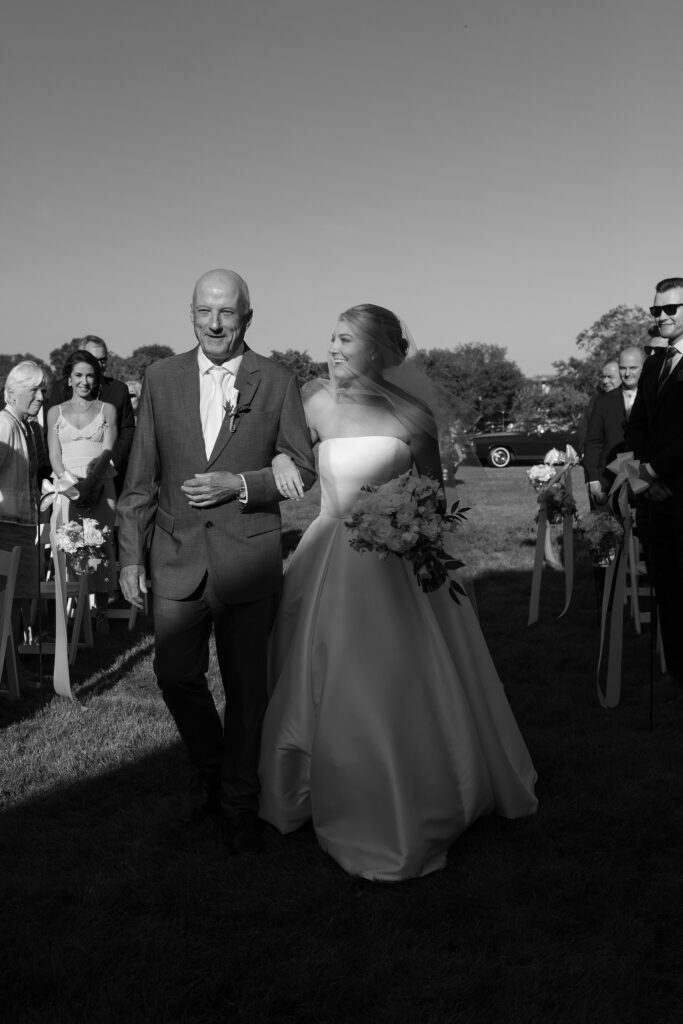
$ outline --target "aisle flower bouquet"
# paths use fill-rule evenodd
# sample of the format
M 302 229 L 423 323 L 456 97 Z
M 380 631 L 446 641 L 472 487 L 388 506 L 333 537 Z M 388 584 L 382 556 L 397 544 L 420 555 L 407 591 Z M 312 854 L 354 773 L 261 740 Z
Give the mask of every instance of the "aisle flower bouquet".
M 99 524 L 98 520 L 87 518 L 81 520 L 72 520 L 58 528 L 55 535 L 58 549 L 64 552 L 68 557 L 70 566 L 77 575 L 91 574 L 102 564 L 106 567 L 109 563 L 103 548 L 110 534 L 110 528 Z
M 456 501 L 448 513 L 441 511 L 443 492 L 440 482 L 424 476 L 415 476 L 409 471 L 383 484 L 364 487 L 345 524 L 350 532 L 349 545 L 358 552 L 373 551 L 384 561 L 391 553 L 411 562 L 418 584 L 423 591 L 428 593 L 436 590 L 449 580 L 450 573 L 462 567 L 464 563 L 451 557 L 444 548 L 444 537 L 466 518 L 467 508 L 461 509 Z M 458 603 L 458 594 L 465 594 L 461 585 L 451 577 L 449 584 L 449 595 Z
M 580 529 L 587 543 L 590 559 L 596 566 L 605 567 L 613 561 L 624 536 L 624 530 L 620 521 L 608 510 L 590 512 L 580 520 Z
M 567 490 L 563 482 L 559 481 L 553 484 L 542 487 L 538 494 L 537 501 L 540 507 L 545 509 L 547 521 L 552 524 L 562 522 L 565 515 L 577 516 L 577 506 L 573 497 Z M 535 516 L 537 522 L 539 513 Z
M 531 466 L 526 472 L 528 478 L 532 487 L 538 492 L 549 483 L 557 471 L 551 466 L 543 463 Z

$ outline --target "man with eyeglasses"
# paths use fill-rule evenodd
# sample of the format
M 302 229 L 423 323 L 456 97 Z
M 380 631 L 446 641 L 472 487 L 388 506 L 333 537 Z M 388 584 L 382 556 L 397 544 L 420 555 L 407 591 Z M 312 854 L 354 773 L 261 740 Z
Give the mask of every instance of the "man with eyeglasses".
M 100 400 L 114 405 L 116 411 L 118 434 L 112 453 L 112 461 L 117 472 L 114 482 L 117 496 L 121 493 L 123 486 L 135 429 L 135 418 L 128 389 L 124 383 L 106 375 L 106 368 L 108 360 L 108 349 L 103 339 L 94 335 L 88 335 L 76 340 L 80 350 L 89 351 L 98 362 L 102 371 L 102 382 L 99 395 Z M 51 391 L 47 404 L 48 409 L 66 401 L 62 381 L 57 381 Z
M 620 386 L 596 398 L 590 418 L 586 435 L 584 455 L 584 467 L 589 484 L 589 494 L 592 503 L 604 504 L 615 476 L 607 469 L 618 453 L 625 450 L 625 430 L 636 396 L 638 383 L 645 358 L 642 349 L 635 346 L 628 346 L 619 353 L 618 367 Z
M 654 585 L 667 669 L 659 688 L 663 697 L 668 700 L 683 694 L 683 276 L 661 280 L 657 285 L 650 312 L 656 322 L 659 335 L 668 342 L 665 356 L 653 355 L 646 360 L 636 398 L 626 431 L 626 446 L 641 463 L 641 477 L 649 487 L 637 505 L 638 529 L 643 541 L 646 563 Z

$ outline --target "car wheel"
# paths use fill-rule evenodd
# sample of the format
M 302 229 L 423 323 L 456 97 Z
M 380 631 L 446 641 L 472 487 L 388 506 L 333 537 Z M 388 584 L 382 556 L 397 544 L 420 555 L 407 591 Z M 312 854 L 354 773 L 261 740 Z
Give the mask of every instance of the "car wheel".
M 490 450 L 488 458 L 490 465 L 495 468 L 504 468 L 511 464 L 512 458 L 512 454 L 509 449 L 502 446 L 497 446 Z

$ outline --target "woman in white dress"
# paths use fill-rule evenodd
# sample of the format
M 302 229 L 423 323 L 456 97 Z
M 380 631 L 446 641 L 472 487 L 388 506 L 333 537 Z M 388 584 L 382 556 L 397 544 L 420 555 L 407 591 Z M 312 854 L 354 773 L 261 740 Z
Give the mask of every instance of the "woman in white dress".
M 536 775 L 471 605 L 465 596 L 456 605 L 446 587 L 427 595 L 419 588 L 411 564 L 393 555 L 383 561 L 373 553 L 360 554 L 349 546 L 349 532 L 343 523 L 364 485 L 382 483 L 410 470 L 442 480 L 435 423 L 427 407 L 395 383 L 408 346 L 400 320 L 389 310 L 367 304 L 345 311 L 338 321 L 330 345 L 330 380 L 308 386 L 303 397 L 313 441 L 318 444 L 322 500 L 320 514 L 305 533 L 288 568 L 272 641 L 271 694 L 262 736 L 260 816 L 287 834 L 311 818 L 320 845 L 350 874 L 390 882 L 423 875 L 444 867 L 450 843 L 479 816 L 495 810 L 510 818 L 532 815 L 538 805 L 533 791 Z M 300 492 L 292 466 L 279 456 L 273 468 L 284 497 Z
M 117 582 L 113 533 L 116 515 L 116 499 L 113 479 L 115 472 L 109 458 L 117 436 L 116 410 L 112 404 L 99 401 L 102 370 L 99 363 L 88 351 L 76 351 L 69 356 L 63 368 L 64 393 L 71 396 L 68 401 L 48 410 L 47 425 L 50 460 L 55 477 L 76 484 L 82 497 L 76 505 L 63 495 L 56 499 L 65 503 L 63 518 L 65 523 L 74 518 L 88 517 L 111 529 L 105 548 L 105 558 L 95 572 L 88 575 L 89 592 L 95 594 L 98 633 L 108 633 L 106 613 L 110 593 L 116 590 Z

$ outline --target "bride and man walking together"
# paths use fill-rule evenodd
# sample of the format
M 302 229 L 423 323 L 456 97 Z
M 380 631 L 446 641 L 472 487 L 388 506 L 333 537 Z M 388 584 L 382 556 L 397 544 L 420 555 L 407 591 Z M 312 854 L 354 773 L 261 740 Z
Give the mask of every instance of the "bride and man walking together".
M 535 772 L 469 601 L 452 602 L 445 588 L 430 594 L 420 592 L 410 565 L 402 559 L 361 556 L 350 547 L 344 521 L 364 485 L 386 482 L 411 469 L 441 480 L 437 433 L 429 410 L 401 379 L 408 343 L 398 317 L 379 306 L 356 306 L 339 316 L 329 349 L 330 378 L 300 390 L 289 370 L 250 350 L 244 340 L 253 314 L 246 283 L 233 271 L 211 270 L 194 287 L 191 315 L 198 347 L 152 365 L 147 372 L 125 487 L 119 503 L 121 586 L 126 599 L 141 607 L 148 550 L 154 599 L 155 675 L 194 768 L 194 784 L 180 814 L 188 822 L 216 809 L 223 813 L 230 853 L 256 853 L 262 848 L 262 819 L 287 834 L 311 819 L 320 845 L 349 873 L 392 882 L 443 868 L 450 843 L 478 816 L 496 810 L 510 818 L 535 812 Z M 300 542 L 282 583 L 279 501 L 299 497 L 316 479 L 312 445 L 318 446 L 322 509 Z M 224 724 L 206 682 L 212 625 L 225 699 Z

